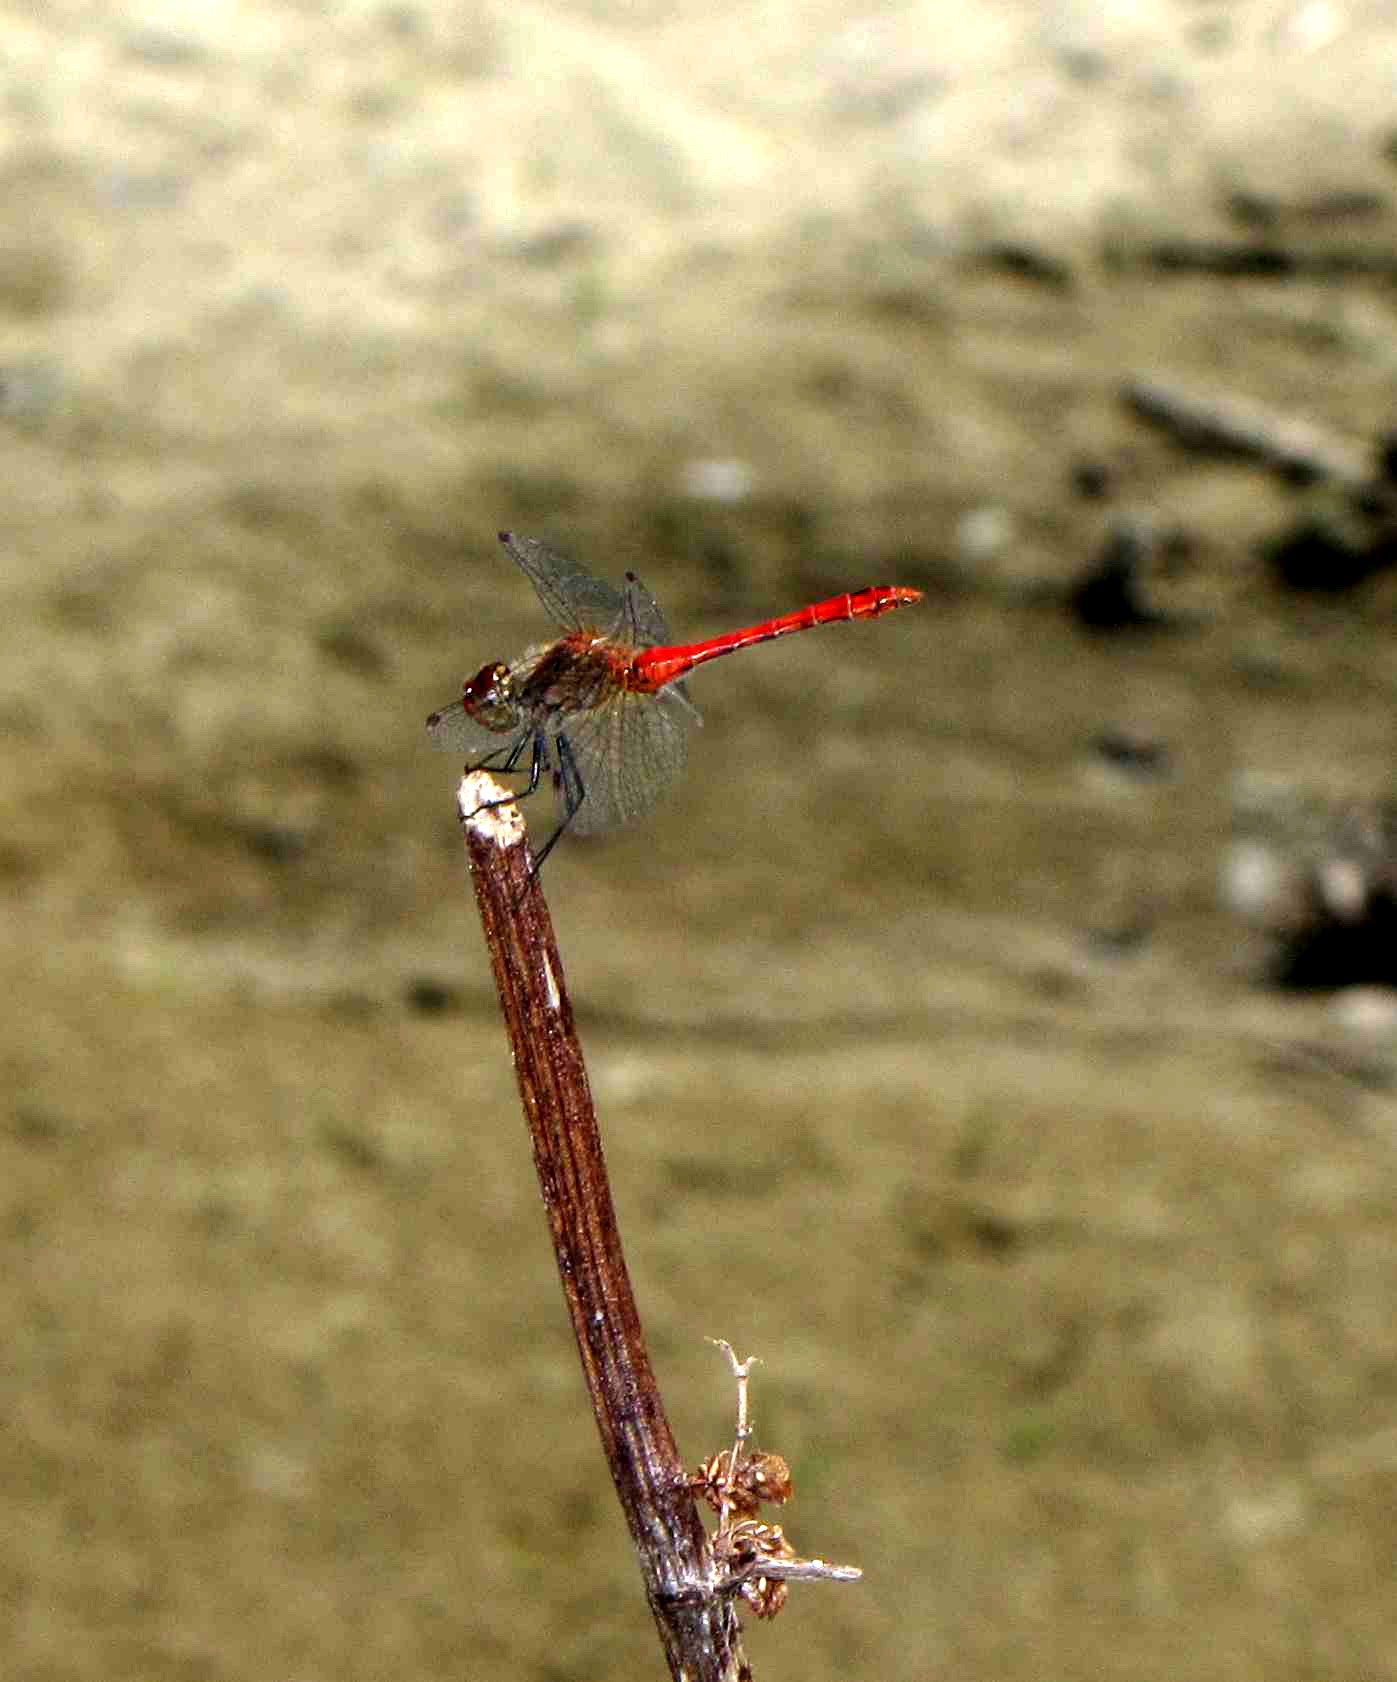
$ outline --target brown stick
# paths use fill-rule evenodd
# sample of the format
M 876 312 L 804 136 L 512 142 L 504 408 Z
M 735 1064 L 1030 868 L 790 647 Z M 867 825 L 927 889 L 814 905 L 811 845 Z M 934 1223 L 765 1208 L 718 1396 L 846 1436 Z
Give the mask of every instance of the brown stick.
M 1317 427 L 1270 409 L 1232 397 L 1205 397 L 1163 379 L 1134 377 L 1125 382 L 1120 393 L 1125 403 L 1144 418 L 1164 427 L 1192 448 L 1213 450 L 1260 461 L 1281 472 L 1305 481 L 1332 480 L 1346 486 L 1358 486 L 1373 478 L 1373 468 L 1351 444 Z
M 559 1271 L 606 1457 L 640 1560 L 646 1591 L 674 1682 L 743 1682 L 749 1678 L 731 1593 L 720 1591 L 718 1571 L 663 1409 L 626 1268 L 596 1118 L 551 923 L 516 804 L 485 772 L 465 776 L 457 796 L 470 870 L 510 1042 Z

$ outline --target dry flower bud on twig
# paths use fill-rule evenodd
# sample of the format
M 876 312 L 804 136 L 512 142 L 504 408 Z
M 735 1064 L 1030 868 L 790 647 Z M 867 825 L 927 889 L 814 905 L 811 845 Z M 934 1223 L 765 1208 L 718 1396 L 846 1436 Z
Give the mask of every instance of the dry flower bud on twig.
M 715 1540 L 715 1554 L 731 1571 L 730 1581 L 761 1618 L 770 1620 L 783 1608 L 788 1594 L 786 1583 L 765 1569 L 774 1562 L 794 1561 L 796 1556 L 781 1527 L 748 1520 L 740 1523 Z
M 749 1375 L 757 1357 L 739 1361 L 729 1343 L 713 1338 L 728 1359 L 738 1390 L 736 1435 L 732 1449 L 710 1456 L 689 1477 L 690 1486 L 720 1517 L 712 1542 L 716 1562 L 723 1574 L 717 1585 L 720 1592 L 740 1595 L 763 1620 L 773 1618 L 785 1604 L 790 1580 L 855 1581 L 863 1574 L 858 1568 L 830 1565 L 819 1559 L 801 1559 L 779 1525 L 770 1525 L 757 1518 L 761 1503 L 784 1504 L 792 1494 L 792 1475 L 782 1455 L 769 1451 L 746 1452 L 745 1445 L 752 1432 L 749 1410 Z
M 727 1451 L 710 1457 L 690 1477 L 690 1487 L 720 1516 L 726 1507 L 743 1518 L 757 1518 L 761 1503 L 784 1504 L 792 1494 L 792 1479 L 790 1469 L 784 1457 L 777 1453 L 761 1451 L 736 1458 L 736 1471 L 732 1472 L 733 1452 Z

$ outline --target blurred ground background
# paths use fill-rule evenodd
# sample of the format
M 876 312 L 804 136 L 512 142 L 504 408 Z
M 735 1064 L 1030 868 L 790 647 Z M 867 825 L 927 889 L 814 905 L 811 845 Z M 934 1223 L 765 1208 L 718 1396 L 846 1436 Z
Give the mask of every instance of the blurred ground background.
M 557 851 L 546 875 L 599 1101 L 632 1269 L 679 1440 L 693 1461 L 724 1443 L 732 1389 L 708 1334 L 758 1353 L 757 1433 L 796 1468 L 787 1529 L 801 1550 L 865 1566 L 858 1588 L 806 1588 L 747 1644 L 758 1678 L 1397 1678 L 1397 1030 L 1380 982 L 1282 991 L 1219 892 L 1239 787 L 1346 803 L 1391 790 L 1397 694 L 1392 570 L 1328 591 L 1288 589 L 1257 547 L 1295 519 L 1299 493 L 1250 465 L 1184 449 L 1120 404 L 1124 378 L 1161 376 L 1326 427 L 1361 456 L 1393 422 L 1397 369 L 1397 37 L 1386 0 L 848 5 L 521 3 L 103 5 L 37 0 L 0 10 L 0 470 L 4 491 L 0 973 L 7 1119 L 0 1142 L 0 1670 L 14 1682 L 643 1678 L 661 1659 L 582 1395 L 454 828 L 455 764 L 428 751 L 421 719 L 486 658 L 512 655 L 542 629 L 536 602 L 492 541 L 499 525 L 552 536 L 611 578 L 638 567 L 684 639 L 873 581 L 923 586 L 915 612 L 795 639 L 707 669 L 692 686 L 706 717 L 683 788 L 641 829 Z M 1087 630 L 1077 586 L 1123 513 L 1179 535 L 1148 558 L 1140 624 Z M 1177 261 L 1180 240 L 1243 252 L 1238 262 Z

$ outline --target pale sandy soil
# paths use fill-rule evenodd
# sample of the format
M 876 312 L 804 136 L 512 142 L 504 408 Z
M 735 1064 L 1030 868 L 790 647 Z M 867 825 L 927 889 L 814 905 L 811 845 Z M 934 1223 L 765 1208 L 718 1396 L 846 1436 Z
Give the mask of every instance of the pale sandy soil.
M 1293 515 L 1294 495 L 1248 467 L 1185 454 L 1122 410 L 1120 380 L 1146 373 L 1276 406 L 1362 451 L 1394 419 L 1397 33 L 1388 3 L 1059 5 L 95 5 L 31 2 L 0 11 L 0 469 L 7 494 L 0 675 L 5 1090 L 0 1222 L 0 1669 L 9 1682 L 374 1682 L 498 1676 L 552 1682 L 659 1675 L 659 1656 L 582 1397 L 454 831 L 454 765 L 427 751 L 420 719 L 487 657 L 512 654 L 540 630 L 536 604 L 493 547 L 499 525 L 551 533 L 612 577 L 637 566 L 686 637 L 885 578 L 928 590 L 920 610 L 755 651 L 695 678 L 706 720 L 683 788 L 641 829 L 557 852 L 547 874 L 600 1102 L 632 1265 L 679 1438 L 695 1460 L 722 1445 L 731 1398 L 708 1334 L 759 1352 L 758 1433 L 796 1468 L 795 1541 L 867 1569 L 857 1589 L 807 1589 L 748 1645 L 759 1678 L 1124 1682 L 1397 1677 L 1397 1052 L 1387 998 L 1270 993 L 1217 891 L 1236 779 L 1268 775 L 1340 799 L 1390 784 L 1397 723 L 1393 577 L 1322 600 L 1279 591 L 1253 547 Z M 1123 510 L 1191 536 L 1149 576 L 1170 633 L 1088 638 L 1061 599 Z M 1264 239 L 1317 258 L 1285 280 L 1161 274 L 1147 256 L 1160 241 Z M 1122 778 L 1090 749 L 1110 729 L 1166 744 L 1168 776 Z M 1073 492 L 1082 460 L 1110 471 L 1109 504 Z

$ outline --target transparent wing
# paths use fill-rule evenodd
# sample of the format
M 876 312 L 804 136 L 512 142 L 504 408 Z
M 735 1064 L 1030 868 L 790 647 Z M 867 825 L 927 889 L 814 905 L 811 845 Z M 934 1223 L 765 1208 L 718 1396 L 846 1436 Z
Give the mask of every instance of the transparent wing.
M 433 746 L 440 751 L 458 753 L 469 759 L 479 759 L 510 748 L 521 732 L 517 725 L 504 733 L 490 730 L 473 718 L 459 700 L 428 716 L 426 728 Z
M 501 531 L 498 538 L 529 579 L 546 611 L 558 624 L 568 630 L 587 629 L 611 633 L 625 622 L 626 600 L 614 587 L 590 575 L 578 563 L 536 539 Z
M 581 777 L 584 799 L 571 828 L 578 834 L 589 834 L 624 824 L 647 812 L 681 773 L 687 757 L 687 734 L 699 721 L 698 712 L 675 685 L 652 695 L 618 691 L 605 705 L 570 719 L 565 732 Z
M 626 586 L 622 600 L 621 622 L 617 629 L 634 647 L 665 646 L 672 642 L 665 619 L 654 597 L 632 571 L 626 574 Z
M 623 617 L 620 633 L 633 647 L 640 648 L 668 646 L 672 640 L 666 621 L 657 602 L 635 573 L 627 572 Z M 701 718 L 697 708 L 690 702 L 686 682 L 681 679 L 669 684 L 663 692 L 672 701 L 676 696 L 680 703 L 679 712 L 688 711 L 690 725 L 700 725 Z

